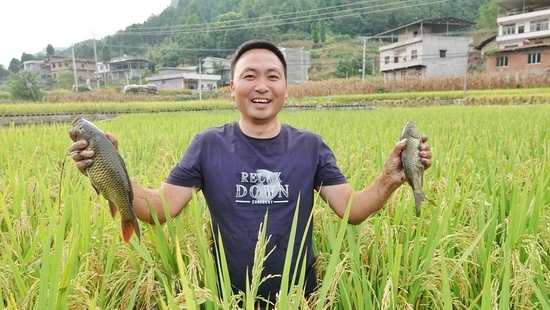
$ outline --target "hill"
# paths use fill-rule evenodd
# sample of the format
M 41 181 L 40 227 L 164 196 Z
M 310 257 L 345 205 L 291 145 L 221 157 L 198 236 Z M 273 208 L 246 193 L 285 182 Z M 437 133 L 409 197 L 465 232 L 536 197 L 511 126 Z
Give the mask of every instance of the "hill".
M 344 0 L 182 0 L 174 2 L 159 15 L 151 17 L 142 23 L 130 25 L 126 29 L 104 38 L 97 43 L 99 61 L 105 61 L 111 56 L 127 54 L 151 60 L 159 66 L 174 66 L 181 63 L 196 64 L 198 59 L 210 56 L 227 57 L 244 41 L 254 38 L 266 38 L 285 47 L 304 47 L 312 53 L 312 66 L 310 79 L 320 79 L 360 75 L 359 69 L 362 62 L 362 41 L 359 37 L 374 35 L 422 19 L 450 16 L 471 21 L 478 20 L 480 8 L 487 0 L 385 0 L 350 1 Z M 93 58 L 93 44 L 92 40 L 75 45 L 76 57 Z M 371 42 L 368 47 L 367 75 L 372 73 L 371 61 L 377 52 L 377 45 Z

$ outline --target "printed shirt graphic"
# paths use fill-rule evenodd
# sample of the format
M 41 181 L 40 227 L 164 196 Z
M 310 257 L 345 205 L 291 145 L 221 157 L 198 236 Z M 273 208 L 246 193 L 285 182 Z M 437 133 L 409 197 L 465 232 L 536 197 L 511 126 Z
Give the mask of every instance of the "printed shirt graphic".
M 288 203 L 288 198 L 289 194 L 288 189 L 288 184 L 283 185 L 280 178 L 281 172 L 274 172 L 264 169 L 259 169 L 254 172 L 241 172 L 241 177 L 240 184 L 236 184 L 236 203 L 268 204 L 279 203 Z
M 223 126 L 212 128 L 197 134 L 186 150 L 180 161 L 172 170 L 166 182 L 175 185 L 201 188 L 210 212 L 214 229 L 214 241 L 221 234 L 233 287 L 245 291 L 247 269 L 252 270 L 254 251 L 260 225 L 268 213 L 266 236 L 270 236 L 267 252 L 274 249 L 264 264 L 263 275 L 281 275 L 289 240 L 291 227 L 296 208 L 298 208 L 298 222 L 293 254 L 296 261 L 303 261 L 298 256 L 298 249 L 304 235 L 305 241 L 305 248 L 302 255 L 307 255 L 306 276 L 306 292 L 310 292 L 316 287 L 316 278 L 312 267 L 315 261 L 312 246 L 312 227 L 306 229 L 313 206 L 315 186 L 328 186 L 348 182 L 336 165 L 336 160 L 331 150 L 322 140 L 320 136 L 309 131 L 299 130 L 284 124 L 279 135 L 270 139 L 255 139 L 244 135 L 239 128 L 238 123 L 234 122 Z M 268 280 L 261 285 L 258 294 L 265 297 L 273 298 L 279 290 L 281 278 L 277 277 Z

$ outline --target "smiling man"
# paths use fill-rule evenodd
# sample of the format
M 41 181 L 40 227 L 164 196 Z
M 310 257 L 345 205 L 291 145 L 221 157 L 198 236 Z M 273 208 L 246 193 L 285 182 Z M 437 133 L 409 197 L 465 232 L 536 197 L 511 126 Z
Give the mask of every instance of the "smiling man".
M 232 72 L 231 93 L 240 112 L 239 121 L 208 129 L 196 135 L 179 162 L 158 190 L 145 188 L 133 181 L 134 207 L 137 217 L 145 221 L 152 222 L 148 207 L 150 202 L 161 221 L 165 221 L 161 198 L 164 197 L 171 215 L 177 215 L 191 199 L 194 192 L 202 191 L 211 214 L 215 242 L 221 234 L 232 285 L 236 291 L 245 291 L 246 279 L 252 269 L 258 230 L 267 213 L 266 235 L 270 237 L 266 252 L 272 251 L 263 265 L 263 276 L 273 275 L 260 286 L 258 293 L 260 308 L 268 308 L 275 303 L 281 284 L 281 276 L 289 243 L 291 226 L 296 208 L 298 208 L 298 223 L 292 259 L 292 270 L 304 261 L 305 284 L 304 291 L 307 296 L 317 288 L 317 280 L 313 266 L 315 262 L 312 240 L 312 227 L 307 226 L 314 204 L 316 190 L 338 216 L 343 217 L 349 200 L 352 199 L 349 222 L 356 225 L 383 207 L 390 195 L 406 181 L 399 153 L 406 147 L 406 140 L 396 143 L 381 173 L 369 187 L 355 192 L 337 166 L 334 154 L 318 134 L 280 123 L 277 117 L 288 95 L 287 68 L 285 58 L 279 49 L 269 41 L 255 40 L 243 43 L 234 54 L 231 63 Z M 82 151 L 86 146 L 86 141 L 77 141 L 70 147 L 70 151 L 81 151 L 72 156 L 80 170 L 93 163 L 93 151 Z M 422 164 L 428 169 L 432 155 L 425 135 L 419 147 Z M 299 249 L 302 238 L 305 238 L 304 249 Z M 116 147 L 118 141 L 110 137 Z

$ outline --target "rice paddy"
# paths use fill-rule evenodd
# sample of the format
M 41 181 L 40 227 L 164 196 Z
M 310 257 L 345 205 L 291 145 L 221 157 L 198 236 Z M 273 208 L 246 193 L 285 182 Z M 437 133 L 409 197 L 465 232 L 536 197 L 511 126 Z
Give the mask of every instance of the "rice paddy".
M 336 154 L 339 166 L 355 189 L 366 187 L 379 174 L 406 121 L 414 120 L 422 134 L 428 135 L 434 156 L 432 167 L 424 174 L 424 192 L 439 203 L 437 207 L 424 203 L 420 217 L 415 216 L 412 190 L 406 184 L 394 193 L 384 208 L 360 225 L 352 226 L 339 219 L 321 199 L 317 198 L 312 221 L 316 249 L 319 289 L 308 299 L 302 298 L 301 287 L 283 287 L 276 306 L 280 309 L 550 309 L 550 104 L 531 106 L 453 106 L 343 111 L 284 111 L 279 115 L 282 122 L 319 133 Z M 142 242 L 134 238 L 127 245 L 121 238 L 119 217 L 112 219 L 105 199 L 96 195 L 87 178 L 79 173 L 69 157 L 63 172 L 62 163 L 70 144 L 68 123 L 0 127 L 0 308 L 9 309 L 253 309 L 255 287 L 262 279 L 253 276 L 249 291 L 233 295 L 225 274 L 218 277 L 213 264 L 224 259 L 211 256 L 209 216 L 201 193 L 175 218 L 163 225 L 142 224 Z M 156 188 L 162 183 L 194 135 L 201 130 L 236 120 L 239 113 L 232 111 L 125 115 L 96 125 L 118 138 L 120 155 L 125 159 L 130 176 L 145 186 Z M 257 245 L 256 262 L 261 262 L 266 252 L 264 240 Z M 268 239 L 259 231 L 260 240 Z

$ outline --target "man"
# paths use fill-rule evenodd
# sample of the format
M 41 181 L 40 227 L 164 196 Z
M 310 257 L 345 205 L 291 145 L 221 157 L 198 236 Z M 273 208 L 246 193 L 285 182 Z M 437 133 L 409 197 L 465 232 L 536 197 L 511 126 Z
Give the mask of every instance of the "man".
M 298 247 L 304 235 L 306 239 L 304 253 L 307 262 L 304 271 L 306 276 L 305 293 L 310 294 L 317 286 L 313 265 L 315 261 L 312 244 L 312 228 L 305 229 L 314 204 L 314 189 L 323 198 L 338 216 L 343 217 L 351 197 L 350 223 L 358 224 L 382 207 L 393 192 L 406 181 L 399 154 L 406 146 L 405 140 L 396 143 L 382 172 L 369 187 L 353 193 L 353 189 L 337 166 L 334 154 L 318 135 L 308 131 L 300 130 L 279 122 L 277 116 L 284 104 L 288 89 L 286 60 L 277 47 L 266 41 L 253 40 L 244 43 L 236 51 L 231 62 L 232 78 L 230 85 L 231 94 L 240 112 L 240 119 L 236 122 L 208 129 L 196 135 L 179 162 L 159 189 L 146 189 L 132 180 L 135 213 L 139 219 L 152 222 L 148 207 L 148 200 L 162 223 L 166 220 L 162 207 L 161 196 L 165 199 L 171 216 L 178 214 L 191 199 L 195 192 L 202 191 L 210 211 L 216 241 L 219 233 L 223 241 L 232 284 L 236 290 L 245 291 L 246 278 L 252 269 L 254 252 L 259 227 L 267 213 L 267 236 L 271 236 L 266 252 L 273 250 L 265 262 L 263 275 L 278 275 L 282 273 L 294 211 L 299 207 L 298 226 L 293 256 L 293 267 L 304 259 L 298 256 Z M 87 166 L 93 164 L 93 151 L 82 151 L 86 147 L 86 141 L 77 141 L 70 147 L 70 151 L 81 151 L 72 156 L 81 172 Z M 273 302 L 281 284 L 281 277 L 276 277 L 263 282 L 257 294 Z M 426 136 L 420 146 L 421 161 L 428 169 L 432 155 Z M 118 141 L 110 137 L 116 147 Z M 75 135 L 71 131 L 70 136 L 75 141 Z

